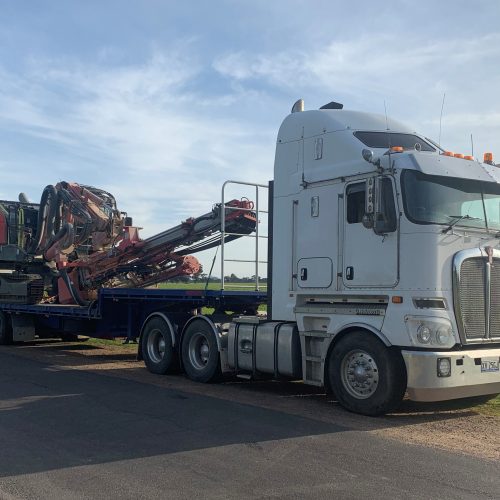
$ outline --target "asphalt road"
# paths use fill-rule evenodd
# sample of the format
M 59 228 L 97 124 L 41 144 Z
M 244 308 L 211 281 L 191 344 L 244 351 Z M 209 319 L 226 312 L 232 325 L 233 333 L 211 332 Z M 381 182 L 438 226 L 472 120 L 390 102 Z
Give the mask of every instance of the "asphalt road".
M 260 407 L 257 392 L 254 404 L 249 405 L 83 371 L 67 370 L 0 351 L 0 498 L 66 499 L 79 498 L 133 499 L 144 498 L 178 499 L 211 498 L 414 498 L 423 499 L 500 498 L 500 463 L 402 443 L 350 428 Z

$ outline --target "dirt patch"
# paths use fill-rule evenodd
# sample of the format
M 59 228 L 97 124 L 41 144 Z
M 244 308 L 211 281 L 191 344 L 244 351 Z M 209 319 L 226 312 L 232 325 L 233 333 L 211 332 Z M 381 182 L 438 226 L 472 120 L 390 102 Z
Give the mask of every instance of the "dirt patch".
M 201 384 L 193 382 L 180 375 L 160 376 L 149 373 L 142 362 L 136 361 L 136 350 L 130 346 L 111 345 L 107 346 L 83 343 L 66 343 L 51 341 L 43 341 L 11 347 L 3 347 L 2 351 L 40 361 L 49 365 L 51 370 L 83 370 L 108 376 L 112 376 L 163 387 L 173 390 L 223 399 L 284 412 L 342 426 L 352 430 L 363 431 L 406 443 L 433 447 L 464 454 L 500 461 L 500 417 L 483 415 L 469 402 L 451 402 L 432 404 L 419 404 L 405 400 L 397 413 L 377 418 L 365 417 L 347 412 L 334 401 L 328 400 L 322 389 L 291 382 L 259 381 L 249 382 L 231 378 L 220 384 Z

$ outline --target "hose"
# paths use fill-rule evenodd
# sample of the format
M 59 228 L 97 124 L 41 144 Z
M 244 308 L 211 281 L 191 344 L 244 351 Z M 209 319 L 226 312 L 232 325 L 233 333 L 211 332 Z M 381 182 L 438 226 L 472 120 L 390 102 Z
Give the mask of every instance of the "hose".
M 30 244 L 29 248 L 27 249 L 27 253 L 34 255 L 39 253 L 41 243 L 43 239 L 47 235 L 48 221 L 50 221 L 50 226 L 52 229 L 56 207 L 52 200 L 57 200 L 57 193 L 55 188 L 53 185 L 49 185 L 44 188 L 41 198 L 38 215 L 37 232 L 35 237 Z

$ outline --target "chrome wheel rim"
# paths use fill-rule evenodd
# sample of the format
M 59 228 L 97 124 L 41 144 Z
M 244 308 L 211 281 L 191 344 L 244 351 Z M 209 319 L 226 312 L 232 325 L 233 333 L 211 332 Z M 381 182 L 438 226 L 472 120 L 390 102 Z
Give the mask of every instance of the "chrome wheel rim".
M 158 363 L 162 361 L 165 355 L 166 344 L 163 336 L 160 330 L 156 329 L 150 332 L 147 338 L 147 350 L 149 358 L 155 363 Z
M 379 378 L 379 374 L 377 364 L 371 355 L 365 351 L 361 350 L 353 350 L 346 354 L 343 359 L 341 365 L 341 373 L 342 383 L 347 392 L 353 397 L 357 399 L 366 399 L 372 396 L 378 388 Z
M 196 332 L 191 338 L 189 342 L 188 349 L 188 353 L 190 362 L 193 367 L 198 370 L 203 370 L 206 366 L 209 360 L 210 356 L 210 347 L 207 336 L 201 332 Z

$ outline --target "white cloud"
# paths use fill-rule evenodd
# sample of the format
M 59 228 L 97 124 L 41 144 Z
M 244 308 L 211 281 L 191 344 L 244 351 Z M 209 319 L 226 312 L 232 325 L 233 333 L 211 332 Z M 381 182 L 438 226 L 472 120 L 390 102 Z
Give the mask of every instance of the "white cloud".
M 20 144 L 29 144 L 29 151 L 15 151 L 4 141 L 0 141 L 0 151 L 4 150 L 1 167 L 19 169 L 25 176 L 2 174 L 1 198 L 16 198 L 19 191 L 27 191 L 33 201 L 37 200 L 46 184 L 66 180 L 99 186 L 113 193 L 121 210 L 127 211 L 137 225 L 144 227 L 143 236 L 147 237 L 179 223 L 189 217 L 207 213 L 220 198 L 220 187 L 227 178 L 264 181 L 272 176 L 275 131 L 251 126 L 231 111 L 241 100 L 258 98 L 253 92 L 245 93 L 234 89 L 213 99 L 209 94 L 193 90 L 195 81 L 206 68 L 196 62 L 190 54 L 173 50 L 168 53 L 156 53 L 144 64 L 113 67 L 101 64 L 86 65 L 74 60 L 32 60 L 28 71 L 20 76 L 0 68 L 0 130 L 15 132 Z M 45 153 L 35 150 L 39 146 Z
M 439 127 L 439 115 L 443 93 L 447 93 L 443 122 L 443 138 L 459 149 L 469 147 L 470 133 L 474 134 L 481 149 L 500 148 L 498 141 L 500 134 L 498 89 L 500 85 L 500 73 L 494 69 L 500 59 L 500 34 L 478 34 L 475 38 L 463 37 L 430 40 L 412 35 L 398 36 L 375 32 L 352 40 L 335 40 L 310 50 L 290 50 L 274 53 L 253 54 L 248 52 L 228 53 L 215 60 L 214 67 L 220 74 L 248 87 L 265 82 L 279 90 L 317 99 L 320 94 L 346 103 L 347 107 L 384 113 L 384 100 L 390 115 L 413 126 L 420 131 L 437 138 Z

